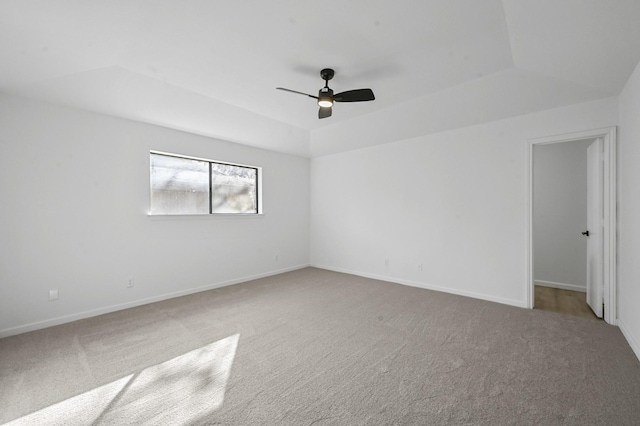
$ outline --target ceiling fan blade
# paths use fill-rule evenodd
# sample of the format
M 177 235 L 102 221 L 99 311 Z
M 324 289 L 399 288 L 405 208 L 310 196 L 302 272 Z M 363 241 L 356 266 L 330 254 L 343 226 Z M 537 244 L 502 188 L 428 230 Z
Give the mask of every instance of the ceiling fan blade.
M 278 90 L 281 90 L 289 92 L 306 96 L 316 99 L 318 99 L 318 97 L 313 95 L 302 92 L 297 91 L 285 88 L 279 87 L 275 88 Z
M 339 102 L 354 102 L 369 101 L 376 100 L 373 91 L 368 88 L 366 89 L 361 89 L 351 90 L 339 93 L 334 96 L 334 101 Z
M 330 107 L 320 107 L 319 110 L 318 114 L 318 118 L 321 119 L 329 117 L 332 115 L 332 108 Z

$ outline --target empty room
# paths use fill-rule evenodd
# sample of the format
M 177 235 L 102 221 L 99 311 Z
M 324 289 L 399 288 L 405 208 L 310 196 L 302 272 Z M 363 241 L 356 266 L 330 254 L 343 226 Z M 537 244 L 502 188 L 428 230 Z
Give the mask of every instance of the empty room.
M 0 0 L 0 425 L 640 425 L 640 3 L 636 0 L 448 0 L 354 1 Z

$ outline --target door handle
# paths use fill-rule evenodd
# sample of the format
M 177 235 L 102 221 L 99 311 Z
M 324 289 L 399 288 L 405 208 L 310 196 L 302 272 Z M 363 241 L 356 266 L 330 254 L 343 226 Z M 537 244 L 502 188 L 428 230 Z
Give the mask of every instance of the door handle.
M 587 236 L 588 238 L 589 234 L 589 231 L 587 230 L 583 232 L 580 234 Z

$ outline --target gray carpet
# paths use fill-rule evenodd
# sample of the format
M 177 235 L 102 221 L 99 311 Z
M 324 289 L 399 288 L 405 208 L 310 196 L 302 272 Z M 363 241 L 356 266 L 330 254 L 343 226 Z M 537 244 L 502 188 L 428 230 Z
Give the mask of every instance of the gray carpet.
M 289 273 L 109 314 L 0 340 L 0 421 L 15 424 L 106 425 L 110 424 L 267 425 L 527 425 L 640 425 L 640 364 L 618 329 L 599 321 L 534 310 L 528 310 L 311 268 Z

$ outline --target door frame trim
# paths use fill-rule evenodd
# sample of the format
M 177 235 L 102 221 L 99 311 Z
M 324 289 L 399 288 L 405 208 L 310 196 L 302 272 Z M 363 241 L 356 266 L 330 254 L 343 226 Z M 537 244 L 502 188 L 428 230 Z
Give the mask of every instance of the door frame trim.
M 531 310 L 534 306 L 534 286 L 533 267 L 534 263 L 533 240 L 533 149 L 535 145 L 552 144 L 594 138 L 602 138 L 604 147 L 603 159 L 604 163 L 603 175 L 604 179 L 603 202 L 604 217 L 603 224 L 603 282 L 605 311 L 604 320 L 611 325 L 617 325 L 617 186 L 617 151 L 616 126 L 573 133 L 528 139 L 528 164 L 529 168 L 528 179 L 529 204 L 528 209 L 527 268 L 527 305 Z

